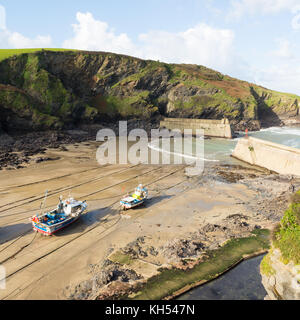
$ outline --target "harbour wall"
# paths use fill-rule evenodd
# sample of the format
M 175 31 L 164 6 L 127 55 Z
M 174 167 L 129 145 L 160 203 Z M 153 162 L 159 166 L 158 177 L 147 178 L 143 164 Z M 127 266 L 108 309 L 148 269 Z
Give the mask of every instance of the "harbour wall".
M 204 135 L 207 136 L 214 137 L 227 138 L 232 139 L 233 135 L 233 131 L 230 124 L 228 119 L 218 120 L 197 119 L 179 118 L 166 118 L 160 122 L 160 127 L 162 128 L 164 127 L 170 130 L 180 129 L 183 133 L 184 129 L 191 129 L 194 135 L 196 135 L 196 129 L 200 129 L 204 130 Z
M 259 166 L 278 173 L 281 174 L 300 176 L 300 149 L 290 147 L 263 140 L 251 137 L 240 139 L 232 155 L 234 157 L 238 159 L 246 162 L 253 165 Z

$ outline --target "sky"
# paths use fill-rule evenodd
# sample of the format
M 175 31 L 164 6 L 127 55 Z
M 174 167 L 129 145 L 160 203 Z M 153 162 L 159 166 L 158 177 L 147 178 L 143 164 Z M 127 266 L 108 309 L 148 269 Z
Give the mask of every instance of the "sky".
M 149 1 L 133 0 L 116 0 L 112 1 L 96 0 L 54 0 L 50 1 L 26 0 L 0 0 L 0 48 L 65 48 L 114 52 L 171 63 L 187 63 L 203 65 L 237 78 L 261 85 L 274 90 L 293 93 L 300 95 L 300 0 L 153 0 Z

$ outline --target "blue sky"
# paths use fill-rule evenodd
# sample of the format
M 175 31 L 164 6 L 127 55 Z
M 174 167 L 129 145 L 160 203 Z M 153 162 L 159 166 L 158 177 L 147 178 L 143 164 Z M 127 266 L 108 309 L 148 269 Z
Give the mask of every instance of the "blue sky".
M 272 89 L 300 94 L 300 0 L 159 0 L 144 1 L 130 0 L 103 1 L 99 0 L 53 0 L 49 2 L 33 0 L 22 1 L 16 0 L 0 0 L 0 48 L 51 47 L 64 47 L 78 49 L 109 51 L 168 62 L 201 64 L 238 78 L 259 84 Z

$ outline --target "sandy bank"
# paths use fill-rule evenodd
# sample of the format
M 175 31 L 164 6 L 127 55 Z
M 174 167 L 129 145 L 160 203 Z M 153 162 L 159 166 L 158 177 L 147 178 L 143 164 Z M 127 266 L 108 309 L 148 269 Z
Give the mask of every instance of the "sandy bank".
M 0 262 L 7 270 L 7 289 L 0 291 L 0 299 L 93 299 L 109 292 L 113 295 L 135 284 L 146 280 L 159 273 L 161 267 L 184 267 L 189 259 L 193 261 L 201 258 L 209 250 L 217 249 L 228 240 L 234 238 L 246 237 L 256 228 L 270 228 L 279 219 L 286 206 L 289 194 L 289 180 L 283 176 L 266 174 L 254 169 L 239 167 L 222 166 L 207 167 L 203 176 L 192 178 L 186 178 L 183 166 L 159 166 L 133 165 L 99 167 L 95 160 L 96 144 L 86 142 L 68 146 L 68 151 L 49 148 L 44 156 L 60 159 L 38 163 L 31 163 L 25 168 L 17 170 L 4 170 L 0 172 Z M 50 195 L 47 202 L 49 208 L 56 205 L 59 195 L 67 196 L 71 193 L 75 197 L 89 202 L 89 213 L 81 218 L 77 223 L 51 238 L 46 238 L 33 233 L 28 219 L 39 210 L 41 200 L 46 189 Z M 140 183 L 148 186 L 150 193 L 150 199 L 146 206 L 130 211 L 125 215 L 120 215 L 118 204 L 120 197 Z M 107 263 L 112 258 L 113 263 Z

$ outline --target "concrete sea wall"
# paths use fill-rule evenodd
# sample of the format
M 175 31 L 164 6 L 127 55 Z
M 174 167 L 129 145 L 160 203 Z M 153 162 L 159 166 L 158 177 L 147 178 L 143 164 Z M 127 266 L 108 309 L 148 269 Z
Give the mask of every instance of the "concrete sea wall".
M 247 138 L 240 139 L 232 155 L 234 157 L 238 159 L 246 162 L 250 164 L 255 165 L 266 168 L 277 173 L 289 175 L 300 176 L 300 149 L 293 148 L 263 140 L 251 137 Z
M 226 138 L 232 139 L 233 135 L 233 131 L 230 124 L 228 119 L 218 120 L 195 119 L 179 118 L 166 118 L 160 123 L 160 127 L 164 127 L 170 130 L 178 129 L 182 131 L 185 129 L 189 129 L 193 130 L 193 135 L 196 135 L 196 129 L 203 129 L 205 136 L 217 137 Z

